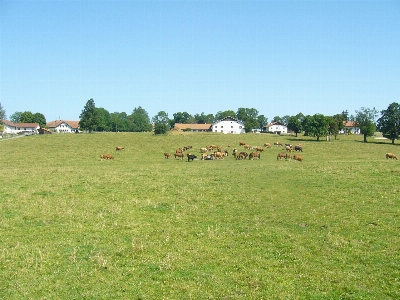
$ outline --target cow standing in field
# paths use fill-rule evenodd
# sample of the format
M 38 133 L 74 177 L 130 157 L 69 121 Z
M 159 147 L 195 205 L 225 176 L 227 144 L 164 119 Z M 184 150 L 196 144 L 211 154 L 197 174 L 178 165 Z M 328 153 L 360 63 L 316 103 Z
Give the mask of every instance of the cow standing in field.
M 188 155 L 187 153 L 188 162 L 191 160 L 192 161 L 197 158 L 197 156 L 189 153 Z
M 171 155 L 170 153 L 165 152 L 164 155 L 165 159 L 169 159 Z
M 303 160 L 302 156 L 298 155 L 294 155 L 293 158 L 294 160 L 298 160 L 296 161 L 302 162 Z
M 117 146 L 116 149 L 116 151 L 119 151 L 124 150 L 124 147 L 120 146 Z
M 112 154 L 102 154 L 101 156 L 100 154 L 100 158 L 106 160 L 113 160 L 114 158 Z
M 397 155 L 393 153 L 386 153 L 386 159 L 390 159 L 389 158 L 393 159 L 398 160 Z
M 277 155 L 277 160 L 281 160 L 283 157 L 285 160 L 288 159 L 289 154 L 282 152 Z
M 178 156 L 179 159 L 183 160 L 184 156 L 184 155 L 181 151 L 180 153 L 178 152 L 174 154 L 175 160 Z
M 258 152 L 251 152 L 249 155 L 249 160 L 254 160 L 252 159 L 256 158 L 260 159 L 260 153 Z

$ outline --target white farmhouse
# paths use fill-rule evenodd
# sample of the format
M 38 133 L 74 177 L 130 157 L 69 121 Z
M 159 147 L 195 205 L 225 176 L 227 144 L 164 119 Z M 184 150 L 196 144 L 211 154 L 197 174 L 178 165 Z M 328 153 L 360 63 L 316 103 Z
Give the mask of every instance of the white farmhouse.
M 8 120 L 1 120 L 1 122 L 4 126 L 4 130 L 3 133 L 10 134 L 37 134 L 40 127 L 39 123 L 14 123 Z
M 46 123 L 48 124 L 45 125 L 51 130 L 58 133 L 75 133 L 78 129 L 79 131 L 79 121 L 72 121 L 60 120 L 57 120 Z
M 212 132 L 218 132 L 226 134 L 238 134 L 245 133 L 245 125 L 243 122 L 236 119 L 232 117 L 228 116 L 228 117 L 222 119 L 212 124 Z
M 287 126 L 284 124 L 280 122 L 273 122 L 264 126 L 263 127 L 262 132 L 272 133 L 277 134 L 286 134 L 287 132 Z

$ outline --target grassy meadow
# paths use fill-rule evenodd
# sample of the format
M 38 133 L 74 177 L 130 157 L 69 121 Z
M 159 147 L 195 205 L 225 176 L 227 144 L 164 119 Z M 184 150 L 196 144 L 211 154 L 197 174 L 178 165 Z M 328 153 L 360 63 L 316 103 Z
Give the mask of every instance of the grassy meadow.
M 164 136 L 154 136 L 149 133 L 96 133 L 39 135 L 0 141 L 2 179 L 0 189 L 0 299 L 400 299 L 400 161 L 386 160 L 385 152 L 400 153 L 400 145 L 391 145 L 389 141 L 369 138 L 369 143 L 362 143 L 362 136 L 338 136 L 338 140 L 316 142 L 315 138 L 256 134 L 226 135 L 211 133 L 177 133 Z M 192 145 L 191 153 L 199 154 L 199 148 L 211 144 L 240 149 L 239 141 L 258 146 L 276 141 L 303 145 L 303 161 L 277 161 L 276 157 L 283 147 L 273 147 L 264 151 L 260 160 L 235 160 L 232 155 L 222 160 L 214 161 L 165 159 L 163 154 L 184 146 Z M 115 160 L 100 160 L 100 154 L 113 153 Z M 125 151 L 116 151 L 115 146 L 125 146 Z

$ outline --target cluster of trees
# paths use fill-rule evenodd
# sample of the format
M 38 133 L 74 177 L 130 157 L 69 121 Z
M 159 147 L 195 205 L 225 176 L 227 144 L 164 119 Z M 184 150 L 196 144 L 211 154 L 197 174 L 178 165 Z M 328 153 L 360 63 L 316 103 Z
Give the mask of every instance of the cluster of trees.
M 44 115 L 40 113 L 33 113 L 29 111 L 24 111 L 26 112 L 16 112 L 10 116 L 10 121 L 14 123 L 39 123 L 40 127 L 45 127 L 46 125 L 46 119 Z M 7 118 L 5 109 L 2 106 L 0 102 L 0 120 L 5 119 Z
M 210 124 L 225 117 L 229 116 L 237 118 L 245 123 L 245 130 L 249 132 L 255 128 L 260 128 L 266 124 L 268 120 L 264 115 L 260 115 L 256 109 L 252 108 L 239 108 L 236 112 L 229 110 L 222 112 L 218 112 L 215 116 L 212 114 L 196 114 L 193 116 L 186 112 L 178 112 L 173 114 L 173 118 L 169 118 L 168 113 L 161 111 L 150 120 L 148 113 L 141 107 L 134 108 L 133 112 L 129 115 L 117 112 L 109 113 L 105 108 L 97 108 L 93 99 L 89 99 L 84 107 L 80 116 L 80 129 L 90 131 L 88 132 L 99 131 L 144 132 L 153 130 L 153 123 L 155 134 L 162 134 L 173 128 L 176 123 L 187 124 Z
M 165 111 L 161 111 L 150 120 L 148 113 L 140 106 L 134 109 L 130 115 L 118 112 L 110 113 L 105 108 L 97 108 L 93 99 L 89 99 L 80 115 L 80 128 L 89 132 L 100 131 L 144 132 L 153 130 L 153 126 L 156 134 L 162 134 L 173 128 L 175 123 L 188 124 L 211 124 L 228 116 L 234 117 L 244 122 L 246 132 L 262 128 L 269 120 L 253 108 L 239 108 L 236 112 L 232 110 L 220 111 L 215 115 L 203 113 L 192 115 L 186 112 L 178 112 L 173 114 L 173 118 L 169 118 Z M 364 142 L 378 130 L 382 132 L 384 137 L 389 138 L 393 144 L 400 135 L 400 104 L 393 101 L 386 110 L 382 110 L 380 118 L 375 122 L 379 112 L 374 108 L 362 108 L 356 111 L 355 115 L 349 115 L 348 111 L 342 111 L 342 113 L 331 116 L 324 116 L 323 114 L 307 115 L 300 113 L 294 116 L 274 117 L 271 122 L 280 122 L 287 125 L 289 130 L 293 131 L 297 137 L 298 133 L 319 138 L 324 136 L 333 135 L 336 139 L 339 132 L 344 129 L 344 121 L 353 121 L 360 130 L 364 137 Z M 42 113 L 23 112 L 16 112 L 10 116 L 10 121 L 17 123 L 39 123 L 41 127 L 46 127 L 46 118 Z M 0 102 L 0 119 L 6 119 L 6 112 Z

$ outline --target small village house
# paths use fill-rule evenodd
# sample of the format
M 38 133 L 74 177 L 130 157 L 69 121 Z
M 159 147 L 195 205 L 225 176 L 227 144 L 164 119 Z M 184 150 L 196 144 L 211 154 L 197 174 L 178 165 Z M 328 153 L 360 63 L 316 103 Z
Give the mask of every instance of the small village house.
M 241 121 L 229 116 L 227 117 L 222 119 L 212 124 L 212 131 L 214 132 L 218 132 L 226 134 L 238 134 L 245 133 L 245 124 Z
M 54 132 L 59 133 L 72 133 L 79 132 L 79 121 L 72 121 L 60 120 L 56 120 L 54 121 L 48 122 L 46 125 L 48 128 Z

